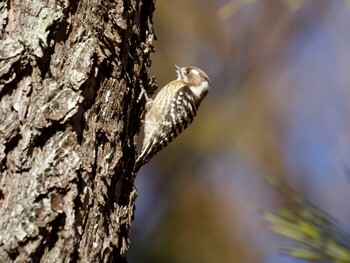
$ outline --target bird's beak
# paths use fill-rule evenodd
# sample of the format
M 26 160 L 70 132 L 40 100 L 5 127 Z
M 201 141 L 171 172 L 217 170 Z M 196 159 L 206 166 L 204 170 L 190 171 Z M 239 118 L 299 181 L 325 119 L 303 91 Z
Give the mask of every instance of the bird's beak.
M 182 68 L 175 64 L 172 65 L 174 66 L 176 70 L 177 78 L 178 80 L 182 79 L 181 69 Z

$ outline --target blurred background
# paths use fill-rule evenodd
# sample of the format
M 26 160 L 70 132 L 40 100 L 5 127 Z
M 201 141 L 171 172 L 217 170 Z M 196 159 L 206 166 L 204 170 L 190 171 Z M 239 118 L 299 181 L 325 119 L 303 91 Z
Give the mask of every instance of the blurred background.
M 329 213 L 350 229 L 350 179 L 348 173 L 350 165 L 350 4 L 345 0 L 255 0 L 176 0 L 157 0 L 154 16 L 154 25 L 157 37 L 150 72 L 156 76 L 159 88 L 177 77 L 172 62 L 181 66 L 195 66 L 204 70 L 211 79 L 211 91 L 203 102 L 194 123 L 172 143 L 140 170 L 136 183 L 139 191 L 136 206 L 136 216 L 131 235 L 132 244 L 128 255 L 130 263 L 143 262 L 192 262 L 241 262 L 248 263 L 265 262 L 269 263 L 304 262 L 285 255 L 277 248 L 287 240 L 269 231 L 269 225 L 254 208 L 256 206 L 274 210 L 287 206 L 286 199 L 262 181 L 265 176 L 273 177 L 289 186 Z

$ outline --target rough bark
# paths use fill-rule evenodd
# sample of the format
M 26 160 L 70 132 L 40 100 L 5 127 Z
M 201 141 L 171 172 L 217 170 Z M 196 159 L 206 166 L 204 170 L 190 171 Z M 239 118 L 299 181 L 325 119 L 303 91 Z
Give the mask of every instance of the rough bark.
M 8 0 L 0 2 L 0 214 L 0 262 L 126 262 L 125 253 L 129 245 L 128 234 L 133 220 L 136 191 L 132 169 L 135 161 L 135 148 L 142 110 L 144 102 L 137 99 L 142 87 L 149 89 L 153 82 L 146 72 L 152 47 L 153 32 L 151 19 L 154 8 L 154 1 L 129 0 L 99 1 L 51 0 Z

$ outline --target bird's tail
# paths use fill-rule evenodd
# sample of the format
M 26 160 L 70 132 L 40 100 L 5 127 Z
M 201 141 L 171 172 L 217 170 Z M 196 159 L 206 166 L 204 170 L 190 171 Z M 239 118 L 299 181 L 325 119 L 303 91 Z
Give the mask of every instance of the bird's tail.
M 134 170 L 136 174 L 139 171 L 140 167 L 147 163 L 152 155 L 151 153 L 152 151 L 152 146 L 151 148 L 152 143 L 149 144 L 144 148 L 138 156 L 135 162 L 135 166 Z

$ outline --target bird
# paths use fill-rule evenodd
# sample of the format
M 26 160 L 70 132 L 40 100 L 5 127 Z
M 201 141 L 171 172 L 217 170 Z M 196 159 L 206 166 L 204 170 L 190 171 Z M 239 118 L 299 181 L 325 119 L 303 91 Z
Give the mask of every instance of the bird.
M 180 67 L 174 64 L 177 75 L 177 79 L 172 81 L 163 87 L 156 95 L 153 99 L 148 97 L 145 92 L 146 104 L 145 109 L 146 111 L 144 121 L 144 136 L 142 148 L 135 162 L 135 173 L 139 170 L 141 166 L 145 164 L 156 154 L 165 147 L 179 135 L 184 130 L 191 124 L 203 99 L 205 98 L 210 88 L 210 80 L 207 74 L 199 68 L 193 67 Z

